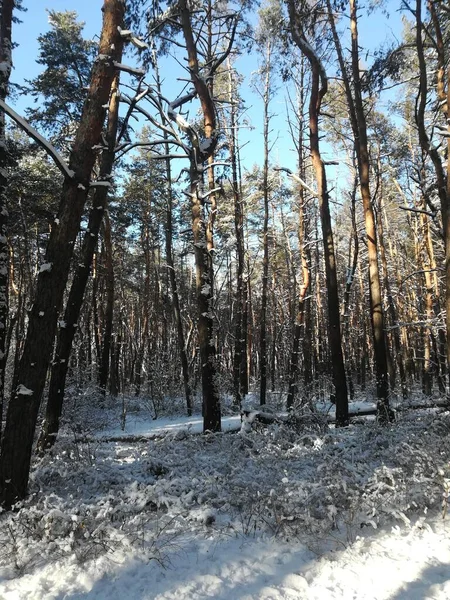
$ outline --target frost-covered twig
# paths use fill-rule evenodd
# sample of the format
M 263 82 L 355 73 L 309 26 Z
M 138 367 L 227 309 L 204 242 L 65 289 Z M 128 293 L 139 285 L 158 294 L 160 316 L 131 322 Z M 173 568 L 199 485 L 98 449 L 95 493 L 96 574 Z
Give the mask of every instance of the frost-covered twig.
M 200 196 L 203 201 L 204 201 L 210 196 L 218 192 L 223 192 L 223 188 L 221 187 L 217 187 L 215 188 L 210 190 L 204 194 L 201 194 Z
M 277 171 L 283 171 L 287 173 L 288 177 L 289 177 L 297 182 L 305 189 L 315 197 L 319 196 L 318 195 L 317 191 L 316 191 L 303 181 L 297 174 L 293 173 L 290 169 L 283 167 L 275 167 L 274 170 Z

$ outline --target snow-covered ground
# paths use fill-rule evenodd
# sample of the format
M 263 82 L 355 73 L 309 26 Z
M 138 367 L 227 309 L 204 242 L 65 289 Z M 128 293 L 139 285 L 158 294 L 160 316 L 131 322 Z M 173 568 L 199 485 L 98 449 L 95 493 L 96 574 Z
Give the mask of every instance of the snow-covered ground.
M 127 416 L 123 428 L 118 422 L 114 425 L 97 432 L 97 436 L 101 439 L 123 439 L 140 437 L 145 438 L 161 437 L 167 434 L 174 434 L 180 437 L 189 434 L 200 434 L 203 430 L 203 420 L 200 414 L 192 417 L 180 416 L 165 417 L 152 420 L 151 421 L 138 413 Z M 241 420 L 240 415 L 222 417 L 222 432 L 239 431 L 241 427 Z
M 260 426 L 252 432 L 195 435 L 200 418 L 153 420 L 129 414 L 124 432 L 111 423 L 103 431 L 62 435 L 51 453 L 34 464 L 29 499 L 11 513 L 0 515 L 0 600 L 124 599 L 231 600 L 386 599 L 399 600 L 450 599 L 450 516 L 446 516 L 447 494 L 450 483 L 450 415 L 414 411 L 402 414 L 396 423 L 383 429 L 373 422 L 342 429 L 327 429 L 323 423 Z M 233 430 L 238 418 L 231 418 L 227 422 Z
M 342 599 L 369 600 L 377 599 L 406 600 L 448 600 L 450 596 L 450 560 L 449 529 L 440 521 L 427 528 L 408 530 L 394 529 L 390 532 L 359 538 L 346 549 L 320 554 L 301 543 L 269 538 L 218 535 L 216 531 L 190 536 L 182 536 L 165 552 L 164 566 L 134 549 L 126 553 L 117 551 L 83 565 L 74 559 L 46 565 L 16 579 L 0 583 L 0 598 L 7 600 L 93 599 L 110 600 L 138 599 L 179 600 L 213 598 L 217 600 L 327 600 Z

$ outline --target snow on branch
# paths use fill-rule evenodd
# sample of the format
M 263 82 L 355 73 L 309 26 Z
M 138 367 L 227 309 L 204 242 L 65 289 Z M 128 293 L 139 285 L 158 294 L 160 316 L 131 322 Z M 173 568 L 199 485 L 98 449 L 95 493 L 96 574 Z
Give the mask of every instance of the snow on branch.
M 124 72 L 126 72 L 137 77 L 141 77 L 145 76 L 146 72 L 144 69 L 141 69 L 137 68 L 114 61 L 114 67 Z
M 223 188 L 221 187 L 217 187 L 215 188 L 210 190 L 204 194 L 201 194 L 200 196 L 201 200 L 206 201 L 210 196 L 219 192 L 223 192 Z
M 424 214 L 429 216 L 434 219 L 436 216 L 436 212 L 431 212 L 421 209 L 414 208 L 406 206 L 399 205 L 398 208 L 405 211 L 411 212 Z
M 287 173 L 288 177 L 296 181 L 297 182 L 305 189 L 311 194 L 315 197 L 318 197 L 318 193 L 301 179 L 297 174 L 293 173 L 290 169 L 283 167 L 275 167 L 274 170 L 277 171 L 283 171 Z
M 75 175 L 74 171 L 70 169 L 60 154 L 52 144 L 42 136 L 24 119 L 2 100 L 0 100 L 0 108 L 11 118 L 33 139 L 42 147 L 53 160 L 64 176 L 70 179 L 73 179 Z
M 112 187 L 111 181 L 101 180 L 90 181 L 89 186 L 91 188 L 96 188 L 103 187 L 108 188 L 108 189 Z
M 205 172 L 208 168 L 213 168 L 217 166 L 223 166 L 230 167 L 231 165 L 231 163 L 230 162 L 222 161 L 214 161 L 216 162 L 206 164 L 204 167 Z
M 168 103 L 168 114 L 169 118 L 175 122 L 179 127 L 182 131 L 190 135 L 194 133 L 192 126 L 187 122 L 181 114 L 176 112 L 176 109 L 180 107 L 184 104 L 192 100 L 196 95 L 196 91 L 193 91 L 179 98 L 174 101 Z
M 435 129 L 439 136 L 440 135 L 444 137 L 449 138 L 450 138 L 450 132 L 448 129 L 444 129 L 444 128 L 438 125 L 436 125 Z
M 174 121 L 181 130 L 186 133 L 190 140 L 194 149 L 199 151 L 199 142 L 198 135 L 195 129 L 180 113 L 176 112 L 176 109 L 193 99 L 197 94 L 195 90 L 179 98 L 172 102 L 168 102 L 168 115 L 171 120 Z
M 147 43 L 135 36 L 132 31 L 128 30 L 123 30 L 120 26 L 117 28 L 120 35 L 124 40 L 130 42 L 136 47 L 141 50 L 146 49 L 149 47 Z

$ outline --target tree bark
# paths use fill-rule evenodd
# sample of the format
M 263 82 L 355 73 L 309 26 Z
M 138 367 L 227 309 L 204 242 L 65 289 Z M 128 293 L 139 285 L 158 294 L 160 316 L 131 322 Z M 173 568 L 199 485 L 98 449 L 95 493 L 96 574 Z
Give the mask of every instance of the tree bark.
M 172 238 L 173 224 L 173 216 L 172 212 L 173 202 L 173 196 L 172 181 L 170 159 L 166 159 L 167 189 L 165 230 L 165 240 L 166 260 L 168 268 L 170 284 L 173 298 L 173 308 L 176 324 L 179 350 L 182 369 L 184 390 L 185 395 L 187 416 L 191 416 L 193 411 L 193 405 L 192 394 L 189 377 L 189 369 L 185 337 L 181 315 L 181 310 L 178 285 L 177 280 L 173 255 L 173 242 Z M 169 146 L 166 142 L 165 151 L 169 155 Z
M 216 378 L 216 351 L 214 342 L 213 283 L 212 254 L 208 252 L 207 221 L 205 213 L 205 198 L 202 192 L 204 173 L 203 165 L 214 152 L 216 141 L 216 113 L 214 103 L 207 84 L 201 75 L 189 10 L 186 0 L 181 0 L 179 6 L 181 23 L 188 56 L 188 63 L 192 82 L 201 105 L 205 138 L 211 141 L 206 151 L 200 150 L 191 138 L 192 147 L 190 155 L 190 192 L 196 275 L 196 289 L 198 313 L 198 336 L 201 365 L 203 401 L 203 430 L 216 432 L 221 430 L 221 410 Z
M 286 402 L 287 409 L 293 407 L 298 390 L 300 358 L 300 345 L 302 332 L 305 328 L 306 295 L 309 288 L 311 279 L 309 253 L 306 247 L 307 232 L 307 220 L 305 190 L 301 184 L 298 191 L 298 225 L 297 232 L 298 248 L 301 261 L 302 283 L 298 292 L 298 296 L 295 300 L 297 303 L 293 335 L 292 349 L 289 366 L 288 392 Z M 304 155 L 304 124 L 303 113 L 305 101 L 304 94 L 304 61 L 302 58 L 298 95 L 297 118 L 297 139 L 295 143 L 298 156 L 298 172 L 301 180 L 305 180 Z M 305 350 L 307 343 L 303 342 L 303 356 L 305 364 L 307 358 Z M 303 396 L 309 396 L 308 385 L 305 385 Z M 305 369 L 305 373 L 310 370 L 310 364 Z M 293 271 L 294 282 L 297 280 Z M 291 128 L 291 133 L 294 141 L 294 136 Z M 297 285 L 295 290 L 297 293 Z
M 0 116 L 0 439 L 1 441 L 3 413 L 6 359 L 7 354 L 6 339 L 8 329 L 7 325 L 9 308 L 8 287 L 9 283 L 9 251 L 7 235 L 8 216 L 6 191 L 8 183 L 6 175 L 6 169 L 8 161 L 5 132 L 5 115 L 1 111 Z M 14 0 L 3 0 L 0 6 L 0 63 L 1 67 L 0 74 L 0 99 L 4 101 L 8 93 L 8 85 L 12 67 L 12 48 L 11 35 Z
M 59 423 L 62 412 L 67 373 L 73 342 L 78 326 L 79 319 L 93 258 L 94 252 L 97 246 L 100 228 L 107 205 L 108 193 L 108 188 L 103 186 L 96 189 L 92 199 L 92 207 L 90 212 L 88 224 L 83 240 L 80 259 L 71 285 L 63 319 L 59 326 L 55 355 L 52 365 L 46 412 L 38 444 L 38 448 L 40 452 L 51 447 L 55 442 L 59 429 Z M 112 172 L 115 154 L 115 146 L 117 134 L 119 106 L 118 90 L 119 74 L 114 79 L 109 105 L 106 139 L 108 149 L 103 150 L 100 166 L 100 179 L 108 180 Z
M 422 4 L 421 0 L 416 0 L 416 45 L 419 64 L 419 88 L 416 101 L 415 118 L 418 130 L 419 140 L 423 152 L 430 157 L 435 171 L 438 195 L 440 202 L 443 230 L 445 254 L 445 301 L 447 350 L 446 354 L 447 380 L 450 384 L 450 244 L 450 217 L 449 213 L 450 191 L 450 177 L 445 173 L 439 151 L 432 143 L 427 133 L 425 123 L 425 115 L 427 103 L 427 93 L 428 87 L 427 68 L 422 37 Z M 436 47 L 438 60 L 437 83 L 438 96 L 441 102 L 441 108 L 447 121 L 447 130 L 449 135 L 447 139 L 447 172 L 450 167 L 450 123 L 448 122 L 450 101 L 450 71 L 447 75 L 447 95 L 445 91 L 445 47 L 443 43 L 440 25 L 433 3 L 428 2 L 436 37 Z M 447 387 L 447 396 L 449 392 Z
M 337 34 L 330 0 L 327 0 L 328 14 L 343 80 L 358 162 L 358 168 L 367 240 L 369 269 L 369 282 L 370 314 L 374 352 L 377 393 L 378 418 L 380 422 L 389 422 L 389 389 L 386 340 L 383 309 L 378 261 L 377 238 L 374 212 L 372 207 L 370 189 L 370 169 L 366 119 L 362 97 L 360 74 L 356 0 L 350 0 L 351 58 L 351 66 L 353 78 L 353 92 L 352 90 L 339 38 Z
M 103 221 L 103 235 L 105 262 L 105 287 L 106 295 L 104 313 L 101 352 L 99 370 L 99 386 L 102 394 L 106 395 L 110 366 L 110 352 L 113 326 L 114 306 L 114 277 L 113 252 L 111 234 L 111 224 L 108 213 L 106 211 Z M 146 297 L 143 301 L 147 301 Z
M 16 501 L 25 497 L 27 490 L 34 434 L 42 395 L 56 331 L 58 317 L 68 276 L 76 236 L 90 183 L 90 179 L 96 158 L 96 151 L 92 148 L 99 143 L 105 114 L 105 105 L 108 101 L 116 69 L 113 64 L 121 55 L 122 40 L 117 27 L 122 26 L 125 6 L 121 0 L 105 0 L 103 10 L 103 24 L 98 56 L 93 67 L 91 82 L 69 162 L 69 169 L 75 173 L 73 177 L 66 176 L 57 218 L 53 224 L 43 264 L 39 273 L 35 298 L 30 315 L 24 350 L 18 368 L 17 385 L 9 404 L 0 460 L 0 492 L 1 502 L 5 508 L 10 508 Z
M 327 78 L 324 69 L 312 47 L 306 40 L 294 10 L 293 0 L 289 0 L 289 12 L 292 34 L 294 41 L 310 62 L 312 75 L 309 109 L 310 145 L 313 165 L 316 177 L 324 252 L 326 282 L 328 298 L 328 336 L 331 355 L 333 380 L 336 403 L 336 422 L 338 426 L 348 426 L 348 396 L 345 369 L 343 357 L 339 307 L 339 299 L 334 245 L 325 166 L 320 154 L 319 131 L 319 117 L 322 100 L 327 91 Z
M 377 390 L 377 396 L 378 418 L 380 422 L 388 422 L 390 418 L 389 413 L 389 389 L 387 355 L 387 347 L 378 261 L 376 224 L 372 205 L 370 189 L 370 168 L 366 121 L 361 91 L 356 0 L 350 0 L 350 19 L 352 43 L 351 48 L 352 70 L 354 85 L 354 97 L 353 102 L 357 125 L 357 135 L 355 135 L 355 142 L 358 160 L 361 193 L 363 204 L 368 249 L 370 308 L 375 360 L 375 370 Z
M 269 127 L 270 119 L 269 112 L 270 90 L 271 58 L 271 42 L 270 39 L 267 43 L 265 62 L 266 62 L 265 84 L 263 98 L 263 116 L 264 120 L 263 125 L 264 153 L 263 176 L 263 204 L 264 208 L 263 227 L 263 247 L 261 304 L 260 319 L 260 354 L 259 358 L 260 366 L 260 405 L 266 405 L 267 377 L 267 315 L 268 293 L 269 253 L 268 225 L 269 223 L 269 185 L 268 181 L 269 159 Z
M 298 296 L 297 312 L 295 321 L 293 341 L 289 369 L 289 376 L 288 393 L 286 403 L 287 408 L 291 408 L 294 404 L 295 398 L 298 392 L 299 364 L 301 335 L 305 322 L 305 302 L 306 294 L 310 284 L 310 269 L 306 249 L 305 251 L 306 228 L 305 201 L 303 187 L 299 192 L 299 214 L 298 239 L 302 270 L 302 284 L 299 291 Z
M 234 338 L 233 369 L 233 381 L 234 403 L 240 408 L 243 397 L 246 393 L 247 386 L 245 382 L 247 378 L 246 337 L 246 324 L 244 314 L 246 308 L 244 304 L 246 294 L 244 278 L 245 262 L 244 229 L 244 200 L 242 196 L 239 183 L 238 166 L 237 137 L 236 131 L 237 123 L 237 95 L 233 80 L 232 61 L 228 61 L 229 78 L 228 83 L 228 98 L 231 106 L 230 111 L 230 121 L 228 138 L 232 175 L 231 181 L 234 205 L 234 225 L 236 240 L 236 280 Z

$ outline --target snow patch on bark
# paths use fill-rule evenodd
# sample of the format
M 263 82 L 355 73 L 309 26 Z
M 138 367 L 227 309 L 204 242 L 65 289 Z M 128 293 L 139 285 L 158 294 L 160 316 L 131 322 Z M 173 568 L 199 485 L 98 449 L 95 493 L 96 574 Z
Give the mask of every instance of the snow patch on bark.
M 16 391 L 17 395 L 31 396 L 34 393 L 33 390 L 32 390 L 28 388 L 24 385 L 23 384 L 19 384 Z
M 52 263 L 50 262 L 46 263 L 43 263 L 40 268 L 39 273 L 42 273 L 47 271 L 51 271 L 52 267 Z

